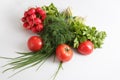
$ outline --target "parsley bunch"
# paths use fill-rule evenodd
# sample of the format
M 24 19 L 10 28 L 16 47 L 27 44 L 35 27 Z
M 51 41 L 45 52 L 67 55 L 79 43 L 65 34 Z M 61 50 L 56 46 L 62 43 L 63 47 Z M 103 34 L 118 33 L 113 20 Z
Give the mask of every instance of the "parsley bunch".
M 72 16 L 72 10 L 71 12 L 70 8 L 68 8 L 60 14 L 66 19 L 66 22 L 69 26 L 72 33 L 73 31 L 74 37 L 75 35 L 72 46 L 75 48 L 78 48 L 79 44 L 87 40 L 89 40 L 93 42 L 94 46 L 94 48 L 101 48 L 104 40 L 106 36 L 107 35 L 105 31 L 99 31 L 95 28 L 97 27 L 91 27 L 85 24 L 84 21 L 85 21 L 84 18 L 77 16 Z
M 85 25 L 83 22 L 82 23 L 80 18 L 75 19 L 77 18 L 75 17 L 71 18 L 73 19 L 69 19 L 70 23 L 68 23 L 70 26 L 71 30 L 74 34 L 75 36 L 73 46 L 74 48 L 78 48 L 79 44 L 80 43 L 85 42 L 83 41 L 89 40 L 93 42 L 94 46 L 94 48 L 101 48 L 104 40 L 106 36 L 106 32 L 104 31 L 99 31 L 95 28 L 97 27 L 92 27 Z

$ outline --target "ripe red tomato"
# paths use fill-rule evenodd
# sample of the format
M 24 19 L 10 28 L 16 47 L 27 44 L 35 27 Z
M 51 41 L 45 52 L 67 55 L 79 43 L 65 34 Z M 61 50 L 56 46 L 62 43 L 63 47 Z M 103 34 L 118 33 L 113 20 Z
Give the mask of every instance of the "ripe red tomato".
M 43 43 L 42 39 L 38 36 L 33 36 L 31 37 L 30 37 L 27 44 L 29 49 L 34 52 L 37 51 L 41 50 L 43 45 Z
M 87 55 L 91 54 L 93 52 L 94 46 L 92 42 L 88 40 L 87 41 L 80 43 L 78 47 L 78 51 L 80 54 Z
M 73 51 L 72 50 L 68 45 L 64 44 L 62 44 L 58 45 L 58 47 L 56 49 L 56 55 L 59 60 L 63 62 L 69 61 L 72 57 L 73 55 Z

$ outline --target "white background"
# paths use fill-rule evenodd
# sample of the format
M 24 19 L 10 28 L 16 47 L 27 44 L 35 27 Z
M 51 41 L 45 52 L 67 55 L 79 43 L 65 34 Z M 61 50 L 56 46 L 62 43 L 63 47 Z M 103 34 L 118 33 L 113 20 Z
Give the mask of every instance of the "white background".
M 26 43 L 29 37 L 36 34 L 34 34 L 30 31 L 26 31 L 22 26 L 22 24 L 20 20 L 23 15 L 24 11 L 31 7 L 46 5 L 48 5 L 52 2 L 61 10 L 67 8 L 68 6 L 72 8 L 73 12 L 73 15 L 77 15 L 82 16 L 86 18 L 86 24 L 91 26 L 95 26 L 100 30 L 104 30 L 107 32 L 107 36 L 101 49 L 96 49 L 91 55 L 87 56 L 83 56 L 75 52 L 73 57 L 71 61 L 64 63 L 63 66 L 64 69 L 60 71 L 56 79 L 57 80 L 120 80 L 120 45 L 120 35 L 119 37 L 120 31 L 120 0 L 0 0 L 0 56 L 9 57 L 14 57 L 19 56 L 15 53 L 18 51 L 29 51 L 26 45 Z M 0 67 L 0 80 L 46 80 L 50 79 L 50 78 L 57 68 L 58 64 L 58 62 L 54 63 L 52 58 L 48 59 L 44 65 L 39 69 L 41 70 L 36 71 L 37 66 L 26 70 L 22 72 L 11 78 L 7 78 L 15 71 L 11 71 L 3 74 L 1 73 L 3 69 L 4 68 Z M 4 64 L 8 63 L 7 60 L 0 59 L 0 66 L 4 65 Z

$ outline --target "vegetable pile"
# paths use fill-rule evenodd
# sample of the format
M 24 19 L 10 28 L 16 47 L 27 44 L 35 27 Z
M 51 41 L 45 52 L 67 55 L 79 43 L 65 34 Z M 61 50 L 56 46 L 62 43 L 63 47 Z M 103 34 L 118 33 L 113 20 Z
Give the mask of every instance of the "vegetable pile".
M 68 8 L 60 12 L 54 5 L 52 2 L 49 6 L 46 6 L 31 8 L 26 11 L 25 12 L 23 18 L 22 16 L 23 27 L 28 30 L 30 30 L 39 36 L 33 36 L 29 38 L 27 43 L 28 47 L 31 51 L 32 52 L 22 53 L 17 53 L 22 55 L 19 57 L 13 58 L 10 63 L 6 64 L 10 66 L 12 66 L 11 67 L 3 71 L 5 72 L 12 69 L 15 70 L 20 69 L 20 71 L 19 71 L 12 75 L 12 76 L 21 71 L 30 67 L 40 64 L 40 66 L 51 56 L 53 55 L 57 57 L 60 61 L 59 66 L 53 78 L 54 80 L 58 73 L 64 61 L 65 62 L 70 61 L 74 55 L 72 48 L 75 48 L 78 52 L 79 53 L 83 55 L 88 55 L 92 53 L 94 49 L 99 48 L 101 48 L 104 40 L 106 36 L 106 32 L 104 31 L 98 31 L 95 27 L 91 27 L 85 24 L 84 22 L 84 18 L 77 16 L 73 16 L 71 11 L 70 8 Z

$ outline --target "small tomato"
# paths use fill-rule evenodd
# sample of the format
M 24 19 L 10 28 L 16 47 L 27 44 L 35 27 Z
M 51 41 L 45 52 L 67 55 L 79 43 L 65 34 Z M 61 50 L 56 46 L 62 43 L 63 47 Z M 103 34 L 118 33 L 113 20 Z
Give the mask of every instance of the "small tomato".
M 73 56 L 73 52 L 72 49 L 67 45 L 65 44 L 61 44 L 57 46 L 56 51 L 56 55 L 59 60 L 63 62 L 69 61 L 72 57 Z
M 27 44 L 29 49 L 34 52 L 37 51 L 41 50 L 43 45 L 43 43 L 42 38 L 41 38 L 38 36 L 34 36 L 30 37 Z
M 92 42 L 88 40 L 87 41 L 80 43 L 78 47 L 78 51 L 80 54 L 87 55 L 91 54 L 93 52 L 94 46 Z

